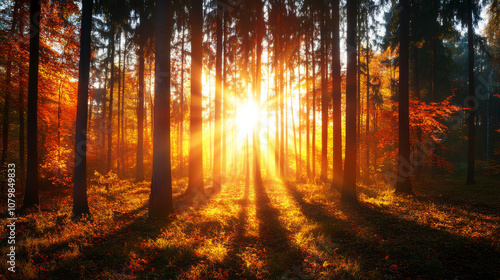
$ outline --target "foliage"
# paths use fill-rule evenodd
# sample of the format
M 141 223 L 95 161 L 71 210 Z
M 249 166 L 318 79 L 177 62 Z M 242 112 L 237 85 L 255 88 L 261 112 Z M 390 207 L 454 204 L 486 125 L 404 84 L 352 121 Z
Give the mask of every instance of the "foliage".
M 149 187 L 146 183 L 134 184 L 116 179 L 116 175 L 95 175 L 98 181 L 89 187 L 89 200 L 92 217 L 78 221 L 71 221 L 70 190 L 66 187 L 42 191 L 42 201 L 46 201 L 40 209 L 19 217 L 15 227 L 18 232 L 16 274 L 20 279 L 75 278 L 81 279 L 110 278 L 130 279 L 141 278 L 212 279 L 271 279 L 296 277 L 314 279 L 349 279 L 422 277 L 427 278 L 470 276 L 496 279 L 497 274 L 500 221 L 495 207 L 500 207 L 494 197 L 499 194 L 493 177 L 473 191 L 454 180 L 440 178 L 440 184 L 416 184 L 416 197 L 397 197 L 382 183 L 361 186 L 360 206 L 346 206 L 339 203 L 339 194 L 332 194 L 325 186 L 287 182 L 266 182 L 266 188 L 245 187 L 241 182 L 230 183 L 221 192 L 209 198 L 199 197 L 192 201 L 182 199 L 179 195 L 186 187 L 186 180 L 174 181 L 174 203 L 176 213 L 166 221 L 146 220 Z M 110 180 L 116 181 L 106 191 L 100 184 Z M 2 242 L 0 253 L 6 254 L 6 242 Z M 0 274 L 7 275 L 3 265 Z

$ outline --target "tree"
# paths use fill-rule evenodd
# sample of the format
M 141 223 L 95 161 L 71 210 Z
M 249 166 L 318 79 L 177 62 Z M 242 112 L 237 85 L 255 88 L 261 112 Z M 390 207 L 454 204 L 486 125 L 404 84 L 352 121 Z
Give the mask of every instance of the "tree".
M 468 91 L 468 101 L 470 108 L 468 120 L 468 150 L 467 173 L 466 184 L 471 185 L 475 184 L 474 172 L 475 148 L 475 109 L 474 111 L 475 102 L 478 102 L 475 97 L 474 74 L 474 40 L 473 17 L 473 11 L 472 0 L 467 1 L 468 6 L 467 17 L 468 39 L 468 80 L 469 84 Z
M 340 11 L 339 0 L 331 0 L 333 15 L 332 22 L 333 20 L 332 29 L 332 52 L 333 56 L 332 63 L 332 79 L 333 83 L 332 90 L 332 96 L 333 126 L 333 174 L 332 187 L 340 187 L 342 180 L 342 132 L 341 113 L 341 76 L 340 53 L 340 29 L 339 24 L 340 18 L 339 9 Z
M 155 78 L 155 102 L 153 152 L 153 172 L 151 182 L 151 190 L 149 204 L 149 217 L 156 218 L 165 218 L 173 212 L 172 195 L 171 161 L 170 158 L 170 49 L 171 27 L 171 1 L 157 0 L 156 7 L 157 11 L 156 22 Z
M 115 67 L 114 63 L 115 51 L 115 26 L 113 21 L 111 21 L 110 43 L 111 53 L 111 64 L 110 87 L 109 109 L 108 124 L 108 133 L 107 137 L 108 141 L 107 152 L 107 172 L 110 172 L 112 168 L 112 153 L 113 119 L 113 110 L 114 88 L 114 77 Z
M 400 60 L 399 65 L 399 150 L 397 176 L 396 187 L 396 193 L 403 193 L 408 194 L 412 193 L 410 177 L 413 172 L 413 167 L 410 158 L 410 140 L 409 117 L 409 36 L 410 8 L 408 0 L 400 0 L 401 13 L 399 14 L 400 18 L 400 39 L 399 56 Z
M 192 32 L 192 39 L 191 46 L 192 50 L 191 61 L 191 95 L 190 128 L 190 143 L 189 166 L 189 180 L 188 187 L 185 194 L 190 196 L 200 192 L 204 196 L 203 168 L 202 136 L 202 76 L 203 48 L 202 44 L 203 36 L 202 30 L 203 24 L 203 0 L 192 0 L 191 14 L 190 17 Z
M 76 218 L 89 213 L 89 209 L 87 199 L 87 178 L 86 174 L 87 166 L 87 157 L 86 153 L 87 137 L 88 92 L 89 88 L 89 75 L 91 55 L 91 28 L 93 0 L 84 0 L 82 7 L 82 18 L 80 46 L 79 78 L 78 87 L 78 97 L 76 121 L 75 146 L 74 190 L 73 197 L 73 213 Z
M 144 49 L 145 41 L 144 34 L 146 31 L 146 16 L 144 8 L 144 0 L 140 0 L 139 3 L 140 25 L 138 29 L 139 29 L 138 48 L 137 52 L 138 60 L 138 96 L 137 119 L 137 128 L 138 138 L 137 142 L 136 165 L 136 181 L 139 182 L 144 180 L 144 63 L 145 65 Z
M 325 19 L 325 10 L 319 11 L 320 15 L 320 25 L 321 39 L 320 43 L 321 69 L 321 101 L 322 123 L 322 140 L 321 163 L 321 173 L 320 177 L 322 181 L 326 183 L 328 177 L 327 174 L 328 165 L 327 161 L 328 139 L 328 107 L 329 97 L 327 94 L 327 72 L 328 65 L 327 61 L 326 48 L 327 42 L 326 37 L 327 35 Z
M 341 199 L 344 201 L 352 202 L 357 200 L 356 195 L 356 160 L 357 156 L 356 139 L 356 55 L 356 36 L 357 14 L 357 0 L 347 0 L 347 62 L 346 85 L 346 133 L 344 174 Z
M 215 121 L 214 144 L 214 155 L 213 178 L 213 191 L 220 191 L 221 187 L 221 96 L 222 74 L 222 39 L 223 34 L 222 23 L 223 12 L 221 4 L 217 2 L 216 29 L 216 35 L 217 39 L 216 46 L 216 77 L 215 100 Z
M 39 54 L 40 31 L 41 3 L 37 0 L 30 0 L 30 28 L 29 67 L 28 98 L 27 145 L 27 171 L 26 188 L 23 203 L 23 208 L 27 208 L 39 204 L 38 163 L 37 141 L 38 95 L 38 76 Z
M 265 32 L 264 28 L 263 9 L 263 5 L 262 0 L 256 0 L 256 19 L 255 23 L 256 33 L 256 50 L 255 87 L 255 103 L 259 110 L 261 106 L 261 70 L 262 48 L 263 33 Z M 260 144 L 260 139 L 259 135 L 260 131 L 260 121 L 257 115 L 257 120 L 254 128 L 253 137 L 253 148 L 254 154 L 253 158 L 254 162 L 254 184 L 259 187 L 262 183 L 260 159 L 261 161 Z

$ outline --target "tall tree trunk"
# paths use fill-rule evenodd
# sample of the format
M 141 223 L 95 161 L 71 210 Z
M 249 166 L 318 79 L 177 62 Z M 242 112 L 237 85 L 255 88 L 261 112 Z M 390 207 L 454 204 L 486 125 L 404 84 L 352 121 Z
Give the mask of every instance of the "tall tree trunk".
M 256 46 L 256 63 L 255 74 L 256 80 L 255 87 L 255 103 L 257 107 L 259 112 L 261 108 L 261 69 L 262 49 L 262 45 L 264 24 L 263 13 L 264 13 L 262 0 L 257 0 L 256 7 L 257 5 L 256 33 L 257 37 Z M 253 156 L 254 164 L 254 184 L 258 186 L 262 185 L 261 166 L 260 135 L 260 120 L 259 116 L 256 116 L 257 119 L 254 127 L 253 144 L 254 158 Z
M 312 84 L 312 118 L 313 116 L 312 125 L 312 143 L 311 147 L 312 159 L 312 178 L 314 182 L 316 179 L 316 68 L 315 60 L 316 61 L 314 50 L 314 44 L 312 44 L 311 59 L 312 57 L 312 73 L 313 77 Z M 313 31 L 312 31 L 314 34 L 314 24 L 313 27 Z
M 137 120 L 138 121 L 137 128 L 138 138 L 137 142 L 136 165 L 136 181 L 140 182 L 144 180 L 144 63 L 144 42 L 141 38 L 137 55 L 138 55 L 138 93 L 138 97 Z M 143 30 L 143 22 L 146 20 L 143 5 L 144 1 L 141 1 L 140 17 L 141 21 L 141 30 Z
M 151 190 L 149 204 L 149 217 L 166 218 L 169 214 L 173 212 L 172 195 L 171 161 L 170 156 L 170 71 L 170 44 L 172 15 L 171 6 L 171 1 L 157 0 L 156 5 L 157 12 L 156 23 L 155 78 L 155 112 L 154 116 L 155 120 L 153 152 L 153 170 L 151 184 Z
M 114 77 L 115 67 L 114 63 L 115 49 L 115 26 L 113 22 L 111 24 L 111 38 L 110 42 L 111 54 L 111 60 L 110 91 L 109 111 L 108 122 L 108 132 L 107 139 L 108 137 L 107 169 L 108 174 L 112 169 L 112 153 L 113 119 L 113 108 L 114 86 Z
M 366 116 L 366 122 L 365 135 L 368 136 L 370 135 L 370 101 L 369 103 L 370 97 L 370 68 L 369 70 L 370 64 L 370 54 L 368 26 L 367 27 L 367 34 L 366 32 L 367 37 L 366 60 Z M 365 178 L 369 180 L 370 178 L 370 141 L 367 136 L 366 145 L 366 169 L 365 167 L 366 173 Z
M 184 51 L 185 53 L 185 37 L 184 26 L 182 26 L 182 31 L 181 54 L 181 81 L 180 104 L 180 113 L 179 138 L 179 160 L 180 158 L 179 165 L 179 171 L 180 177 L 184 177 L 184 148 L 183 144 L 184 126 L 184 75 L 185 69 L 184 71 L 185 56 Z
M 214 99 L 215 105 L 214 138 L 214 155 L 213 178 L 213 190 L 217 192 L 221 190 L 221 120 L 221 111 L 222 103 L 221 105 L 222 75 L 222 47 L 223 33 L 222 22 L 223 12 L 222 7 L 219 3 L 217 6 L 216 27 L 216 35 L 217 39 L 216 46 L 216 70 L 215 101 Z
M 25 108 L 24 95 L 24 71 L 23 67 L 18 67 L 18 106 L 19 128 L 19 161 L 20 165 L 18 170 L 19 174 L 19 179 L 18 184 L 23 185 L 25 181 L 25 121 L 24 112 Z M 24 24 L 19 24 L 20 20 L 18 23 L 18 28 L 19 36 L 22 36 L 24 29 Z M 19 53 L 18 60 L 20 63 L 22 60 L 22 55 L 23 54 Z M 22 18 L 22 15 L 19 16 Z
M 306 95 L 305 93 L 306 104 L 306 158 L 307 179 L 311 178 L 310 155 L 310 147 L 311 149 L 310 141 L 311 137 L 310 132 L 310 97 L 309 78 L 310 80 L 309 73 L 309 47 L 310 43 L 309 41 L 311 37 L 309 34 L 311 29 L 308 29 L 308 33 L 306 36 L 305 48 L 306 56 Z
M 202 135 L 202 59 L 203 45 L 202 47 L 203 35 L 202 31 L 203 23 L 203 0 L 192 0 L 191 19 L 192 36 L 191 83 L 191 99 L 190 122 L 190 143 L 189 166 L 189 182 L 186 194 L 192 195 L 198 192 L 204 195 L 203 168 Z
M 125 154 L 125 143 L 124 139 L 125 139 L 124 135 L 125 131 L 124 114 L 125 108 L 125 85 L 126 69 L 127 65 L 126 63 L 127 55 L 127 51 L 125 48 L 124 53 L 123 69 L 122 82 L 122 92 L 121 97 L 122 95 L 121 104 L 121 111 L 120 109 L 121 115 L 119 116 L 121 119 L 121 145 L 120 152 L 121 150 L 120 156 L 122 171 L 122 177 L 125 176 L 125 162 L 124 158 Z M 125 36 L 124 41 L 126 41 L 126 33 Z
M 474 162 L 475 158 L 475 114 L 474 107 L 476 102 L 478 102 L 475 96 L 474 75 L 474 32 L 473 27 L 472 4 L 472 0 L 468 0 L 468 14 L 467 18 L 468 30 L 468 70 L 469 78 L 468 76 L 469 84 L 468 101 L 470 108 L 468 120 L 468 158 L 467 175 L 466 184 L 471 185 L 475 184 L 475 178 L 474 174 L 475 164 Z
M 322 140 L 321 163 L 321 173 L 320 177 L 322 181 L 326 183 L 328 178 L 327 173 L 328 165 L 327 161 L 328 143 L 328 106 L 327 83 L 327 69 L 327 63 L 326 46 L 327 42 L 326 37 L 327 35 L 325 23 L 325 15 L 322 10 L 320 13 L 320 19 L 321 41 L 320 46 L 321 64 L 321 92 L 322 96 L 321 101 L 322 123 Z
M 29 71 L 28 98 L 27 145 L 27 176 L 25 194 L 23 202 L 23 208 L 27 208 L 39 204 L 38 164 L 37 139 L 37 120 L 38 116 L 37 112 L 38 92 L 38 77 L 39 55 L 40 20 L 41 16 L 41 3 L 37 0 L 30 0 L 30 38 Z
M 284 76 L 283 55 L 279 59 L 279 79 L 280 111 L 280 145 L 280 177 L 284 179 L 285 173 L 285 145 L 286 147 L 285 138 L 285 126 L 284 121 L 285 123 L 284 106 L 284 79 L 283 74 Z M 281 48 L 283 42 L 280 42 Z
M 228 106 L 228 102 L 229 92 L 227 88 L 228 85 L 227 80 L 227 36 L 228 30 L 227 32 L 228 13 L 224 11 L 223 14 L 223 37 L 222 52 L 223 58 L 222 63 L 223 67 L 222 86 L 222 97 L 223 107 L 222 116 L 223 120 L 222 125 L 222 152 L 221 173 L 224 179 L 226 175 L 227 163 L 227 132 Z
M 341 103 L 342 99 L 341 92 L 341 73 L 340 50 L 340 28 L 339 24 L 340 20 L 340 13 L 339 0 L 331 0 L 333 12 L 332 37 L 332 52 L 333 56 L 332 65 L 332 79 L 333 83 L 332 88 L 333 134 L 333 155 L 332 159 L 333 163 L 333 176 L 332 187 L 340 188 L 342 181 L 342 142 Z
M 87 188 L 86 163 L 87 111 L 88 101 L 89 79 L 89 75 L 91 55 L 91 30 L 92 10 L 93 0 L 84 0 L 82 8 L 82 20 L 80 46 L 80 57 L 79 72 L 78 95 L 76 124 L 75 143 L 75 159 L 74 182 L 73 205 L 73 213 L 76 218 L 89 213 L 89 209 L 87 199 Z
M 400 0 L 401 13 L 400 14 L 400 44 L 399 85 L 399 149 L 398 168 L 396 186 L 396 193 L 412 193 L 410 177 L 413 172 L 413 167 L 410 161 L 409 115 L 409 19 L 410 11 L 409 0 Z
M 356 47 L 357 5 L 357 0 L 347 0 L 347 37 L 346 41 L 347 45 L 347 54 L 346 101 L 346 141 L 345 145 L 346 149 L 345 155 L 344 174 L 342 192 L 341 197 L 343 201 L 356 201 L 356 161 L 357 157 L 356 130 Z
M 121 117 L 120 119 L 121 113 L 121 97 L 122 99 L 121 90 L 121 80 L 122 82 L 121 75 L 122 71 L 121 70 L 121 33 L 119 30 L 118 45 L 118 87 L 117 92 L 118 96 L 117 109 L 117 144 L 116 143 L 117 157 L 116 161 L 117 169 L 117 173 L 121 178 L 122 176 L 122 169 L 120 165 L 121 163 L 120 159 L 122 151 L 121 150 Z

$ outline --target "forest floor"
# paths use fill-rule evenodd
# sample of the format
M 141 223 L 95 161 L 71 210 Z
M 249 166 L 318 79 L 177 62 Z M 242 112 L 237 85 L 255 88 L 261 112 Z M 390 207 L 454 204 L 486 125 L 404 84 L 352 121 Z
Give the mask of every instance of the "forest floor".
M 244 181 L 225 183 L 221 192 L 207 197 L 199 196 L 189 200 L 180 195 L 186 189 L 187 180 L 174 180 L 174 214 L 166 221 L 147 219 L 149 184 L 117 181 L 107 187 L 93 183 L 88 192 L 92 218 L 76 221 L 71 220 L 72 190 L 68 187 L 54 187 L 42 190 L 40 208 L 19 216 L 16 225 L 16 274 L 8 272 L 5 260 L 1 264 L 0 278 L 37 279 L 406 279 L 500 279 L 500 190 L 498 186 L 500 178 L 479 177 L 477 186 L 465 186 L 465 181 L 441 176 L 433 183 L 429 181 L 414 184 L 416 195 L 405 197 L 394 195 L 392 190 L 375 184 L 361 185 L 359 189 L 359 202 L 356 206 L 341 203 L 337 192 L 323 185 L 288 182 L 264 182 L 264 187 L 245 186 Z M 7 253 L 6 219 L 4 215 L 1 222 L 0 252 L 4 259 Z

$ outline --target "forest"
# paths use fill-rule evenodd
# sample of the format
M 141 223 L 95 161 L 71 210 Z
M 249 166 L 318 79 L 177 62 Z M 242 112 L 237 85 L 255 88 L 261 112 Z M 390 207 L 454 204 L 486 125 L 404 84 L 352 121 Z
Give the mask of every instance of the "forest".
M 0 279 L 500 279 L 500 6 L 497 0 L 46 0 L 6 0 L 0 2 L 0 180 L 1 186 Z

